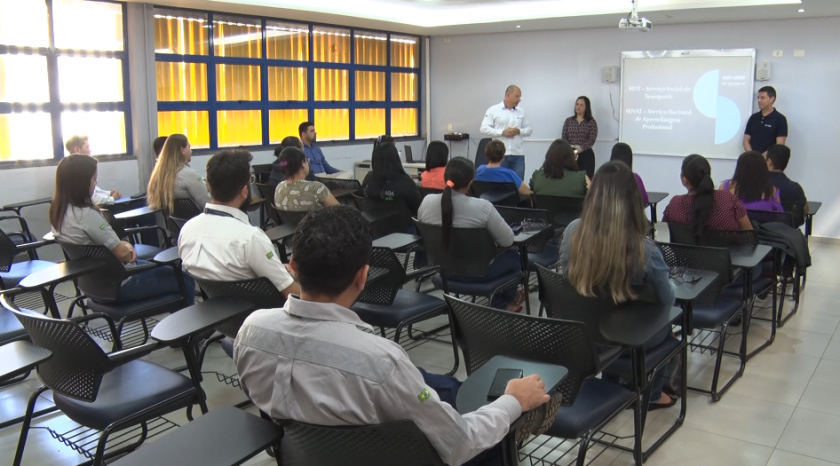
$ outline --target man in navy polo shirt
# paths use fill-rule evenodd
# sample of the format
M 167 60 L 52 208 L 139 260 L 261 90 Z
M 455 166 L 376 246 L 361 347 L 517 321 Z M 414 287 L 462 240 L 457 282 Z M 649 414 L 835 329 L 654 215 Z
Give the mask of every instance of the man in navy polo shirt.
M 341 171 L 331 166 L 327 161 L 321 149 L 315 144 L 317 136 L 313 122 L 304 122 L 299 125 L 300 138 L 303 145 L 303 150 L 309 164 L 310 172 L 314 174 L 318 174 L 322 173 L 331 174 L 339 173 Z
M 798 204 L 802 206 L 806 214 L 808 210 L 806 196 L 803 189 L 800 184 L 789 179 L 784 172 L 787 167 L 791 155 L 791 151 L 787 146 L 779 144 L 774 144 L 769 147 L 767 151 L 767 164 L 770 174 L 771 181 L 774 186 L 779 192 L 781 202 L 786 208 L 791 204 Z
M 785 144 L 788 133 L 787 118 L 773 107 L 776 97 L 776 90 L 770 86 L 765 86 L 758 90 L 758 102 L 760 111 L 752 114 L 746 125 L 743 147 L 747 151 L 756 151 L 764 154 L 772 144 Z

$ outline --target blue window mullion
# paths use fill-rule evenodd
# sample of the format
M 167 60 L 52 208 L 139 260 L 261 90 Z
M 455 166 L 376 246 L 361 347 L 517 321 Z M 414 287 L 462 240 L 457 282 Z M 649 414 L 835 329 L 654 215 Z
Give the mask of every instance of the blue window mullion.
M 348 121 L 349 141 L 355 141 L 355 116 L 356 88 L 355 84 L 356 80 L 356 51 L 355 30 L 351 30 L 350 47 L 350 61 L 351 67 L 348 73 L 348 88 L 349 100 Z
M 390 69 L 392 57 L 391 56 L 391 34 L 388 32 L 386 44 L 387 59 L 386 63 L 388 67 L 386 70 L 385 91 L 385 101 L 386 105 L 385 116 L 385 133 L 389 135 L 391 134 L 391 113 L 390 109 L 391 95 L 391 73 Z
M 218 125 L 216 107 L 217 102 L 216 89 L 216 81 L 215 51 L 214 44 L 213 19 L 213 13 L 208 13 L 208 21 L 210 25 L 210 30 L 208 36 L 208 41 L 209 55 L 211 59 L 207 66 L 208 92 L 208 102 L 209 110 L 208 114 L 209 134 L 209 145 L 210 149 L 218 149 Z
M 315 110 L 314 106 L 315 96 L 315 89 L 314 56 L 313 58 L 314 50 L 314 33 L 313 24 L 308 24 L 309 32 L 308 36 L 309 46 L 309 59 L 307 72 L 308 90 L 308 120 L 314 124 L 315 120 Z
M 267 24 L 264 18 L 261 22 L 262 29 L 261 32 L 261 55 L 263 59 L 263 63 L 260 67 L 261 84 L 262 116 L 262 139 L 264 147 L 270 145 L 270 127 L 268 103 L 269 99 L 268 72 L 268 66 L 265 62 L 267 55 Z

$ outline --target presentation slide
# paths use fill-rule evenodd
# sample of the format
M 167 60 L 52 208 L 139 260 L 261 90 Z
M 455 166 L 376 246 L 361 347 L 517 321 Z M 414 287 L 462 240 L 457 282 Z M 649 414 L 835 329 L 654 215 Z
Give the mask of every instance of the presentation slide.
M 742 146 L 744 127 L 753 109 L 754 49 L 708 51 L 624 52 L 622 58 L 620 140 L 630 145 L 635 153 L 684 157 L 692 153 L 698 153 L 707 157 L 735 159 L 743 152 Z

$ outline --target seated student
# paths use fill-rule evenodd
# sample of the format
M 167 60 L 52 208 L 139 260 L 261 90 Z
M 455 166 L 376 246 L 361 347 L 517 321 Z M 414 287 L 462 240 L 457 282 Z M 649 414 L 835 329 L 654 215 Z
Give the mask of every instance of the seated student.
M 425 169 L 421 174 L 421 181 L 420 186 L 424 188 L 443 190 L 446 187 L 444 177 L 445 167 L 449 158 L 449 150 L 446 144 L 441 141 L 432 141 L 429 145 L 426 152 L 426 165 Z
M 242 385 L 255 405 L 278 423 L 288 419 L 317 425 L 338 426 L 369 425 L 407 419 L 413 421 L 429 440 L 444 463 L 451 465 L 478 465 L 483 460 L 501 460 L 493 447 L 508 434 L 511 424 L 523 413 L 549 401 L 544 384 L 536 374 L 510 381 L 503 396 L 474 412 L 462 415 L 443 401 L 398 344 L 372 333 L 372 328 L 349 309 L 363 290 L 367 279 L 371 249 L 371 227 L 358 211 L 345 205 L 322 209 L 306 217 L 299 225 L 293 239 L 292 267 L 298 275 L 301 290 L 300 297 L 291 296 L 283 308 L 258 310 L 246 319 L 234 343 L 234 359 Z M 498 456 L 489 459 L 487 449 Z
M 690 226 L 696 237 L 700 237 L 705 229 L 716 230 L 752 230 L 752 224 L 747 216 L 745 207 L 738 198 L 728 190 L 715 190 L 711 175 L 711 166 L 705 158 L 696 154 L 691 154 L 682 161 L 681 178 L 682 184 L 688 189 L 688 194 L 674 196 L 665 209 L 663 216 L 663 221 Z
M 449 248 L 449 236 L 452 228 L 486 228 L 499 246 L 508 247 L 513 244 L 514 235 L 511 229 L 491 203 L 485 200 L 467 196 L 468 189 L 475 176 L 475 170 L 473 162 L 463 157 L 453 157 L 446 166 L 445 176 L 447 186 L 442 194 L 433 194 L 425 197 L 419 209 L 417 218 L 420 222 L 433 225 L 442 225 L 444 248 Z M 511 249 L 496 257 L 489 268 L 485 277 L 481 279 L 463 278 L 450 278 L 450 281 L 470 282 L 475 281 L 483 281 L 521 272 L 521 261 L 518 253 Z M 506 307 L 508 311 L 519 312 L 527 294 L 522 290 L 508 288 L 495 296 L 492 306 L 498 308 Z
M 91 155 L 91 151 L 87 135 L 72 135 L 66 142 L 65 146 L 70 155 L 76 154 Z M 116 189 L 108 191 L 95 186 L 92 198 L 94 205 L 107 205 L 114 204 L 115 200 L 122 197 L 121 193 Z
M 162 151 L 162 150 L 167 138 L 166 136 L 160 136 L 153 141 L 153 147 L 155 154 L 155 160 L 157 161 Z
M 375 199 L 380 199 L 388 201 L 403 200 L 413 216 L 416 216 L 422 197 L 416 184 L 405 171 L 401 162 L 398 151 L 392 143 L 383 143 L 375 150 L 371 162 L 371 171 L 366 175 L 362 185 L 362 190 L 366 198 Z
M 88 155 L 76 154 L 62 158 L 57 167 L 54 196 L 49 211 L 49 218 L 53 233 L 58 241 L 79 245 L 101 245 L 107 247 L 119 261 L 129 267 L 149 263 L 138 259 L 132 244 L 120 239 L 92 201 L 91 197 L 97 180 L 97 160 Z M 157 267 L 133 276 L 122 283 L 115 302 L 129 302 L 180 291 L 174 270 L 170 267 Z M 184 276 L 186 305 L 194 304 L 194 282 L 190 277 Z
M 556 139 L 548 148 L 543 166 L 538 170 L 534 171 L 530 181 L 530 187 L 534 194 L 538 195 L 567 197 L 574 198 L 585 198 L 590 181 L 584 170 L 580 172 L 571 144 L 562 139 Z
M 261 228 L 251 225 L 247 212 L 251 202 L 250 181 L 251 174 L 250 169 L 251 153 L 240 149 L 232 149 L 217 153 L 208 160 L 206 168 L 207 180 L 211 193 L 211 201 L 205 207 L 203 213 L 189 220 L 180 231 L 178 249 L 184 270 L 193 276 L 210 280 L 235 281 L 261 277 L 267 277 L 286 298 L 292 293 L 299 293 L 299 287 L 277 256 L 273 245 Z
M 313 174 L 319 174 L 323 173 L 328 175 L 340 173 L 342 171 L 331 166 L 326 159 L 321 149 L 316 143 L 317 137 L 317 133 L 313 122 L 304 122 L 299 125 L 299 131 L 300 139 L 303 145 L 303 151 Z
M 620 143 L 615 144 L 612 150 L 610 161 L 620 161 L 624 163 L 632 170 L 633 164 L 633 155 L 631 147 L 627 144 L 619 142 Z M 641 177 L 637 173 L 633 172 L 634 177 L 638 185 L 643 201 L 644 205 L 648 205 L 649 201 L 648 195 Z
M 501 141 L 493 140 L 488 143 L 485 150 L 488 160 L 488 164 L 479 166 L 475 174 L 475 181 L 500 182 L 511 182 L 515 184 L 518 190 L 520 195 L 527 196 L 531 194 L 531 191 L 527 184 L 524 184 L 522 180 L 516 172 L 501 165 L 505 155 L 505 145 Z
M 669 269 L 659 249 L 647 235 L 649 224 L 644 214 L 644 207 L 638 186 L 629 167 L 617 161 L 611 161 L 601 166 L 595 174 L 580 217 L 569 224 L 565 231 L 560 248 L 560 268 L 569 281 L 581 295 L 589 297 L 600 295 L 609 297 L 618 304 L 638 299 L 638 287 L 649 284 L 655 288 L 660 303 L 673 305 L 675 296 L 669 280 Z M 654 376 L 649 411 L 672 406 L 677 401 L 662 391 L 664 377 Z M 673 336 L 669 326 L 648 342 L 647 346 L 652 349 Z M 603 377 L 611 377 L 606 372 Z
M 191 199 L 200 210 L 210 201 L 210 196 L 203 178 L 189 166 L 192 152 L 188 139 L 183 134 L 172 134 L 167 139 L 151 175 L 147 191 L 147 202 L 150 207 L 161 209 L 170 212 L 174 211 L 175 199 Z
M 285 179 L 277 185 L 275 192 L 275 205 L 278 209 L 286 211 L 305 212 L 316 210 L 324 206 L 338 205 L 338 202 L 325 185 L 317 181 L 307 181 L 306 178 L 309 173 L 309 164 L 302 150 L 295 147 L 286 147 L 281 151 L 278 161 Z
M 778 191 L 782 205 L 785 206 L 795 203 L 802 205 L 805 213 L 808 212 L 807 199 L 803 189 L 800 184 L 789 179 L 784 172 L 790 160 L 791 152 L 787 146 L 780 144 L 774 144 L 768 148 L 766 161 L 771 181 L 773 185 Z
M 276 190 L 276 185 L 285 180 L 280 163 L 280 155 L 283 149 L 287 147 L 294 147 L 303 150 L 303 145 L 299 138 L 292 136 L 288 136 L 282 140 L 280 145 L 273 151 L 276 159 L 272 164 L 269 180 L 267 184 L 271 185 Z M 310 171 L 305 180 L 312 181 L 316 181 L 315 175 Z
M 394 145 L 395 140 L 392 136 L 388 135 L 381 135 L 374 140 L 373 144 L 373 148 L 371 157 L 373 157 L 379 147 L 385 144 L 389 144 Z
M 772 183 L 766 161 L 760 152 L 750 151 L 741 154 L 737 161 L 735 171 L 731 180 L 725 180 L 718 189 L 727 190 L 736 196 L 743 204 L 746 209 L 751 210 L 776 211 L 780 212 L 784 210 L 780 201 L 779 190 L 774 187 Z

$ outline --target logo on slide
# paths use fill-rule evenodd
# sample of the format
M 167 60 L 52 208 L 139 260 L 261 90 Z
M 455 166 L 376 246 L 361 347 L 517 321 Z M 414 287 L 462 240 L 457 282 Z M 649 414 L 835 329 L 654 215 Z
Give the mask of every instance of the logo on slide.
M 700 113 L 715 120 L 715 144 L 722 144 L 728 142 L 739 132 L 741 125 L 741 114 L 736 104 L 730 98 L 719 95 L 720 79 L 720 70 L 713 70 L 707 72 L 699 78 L 694 87 L 693 96 L 695 105 Z

